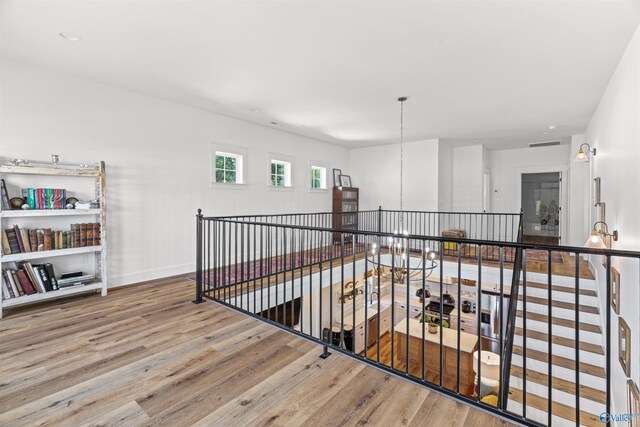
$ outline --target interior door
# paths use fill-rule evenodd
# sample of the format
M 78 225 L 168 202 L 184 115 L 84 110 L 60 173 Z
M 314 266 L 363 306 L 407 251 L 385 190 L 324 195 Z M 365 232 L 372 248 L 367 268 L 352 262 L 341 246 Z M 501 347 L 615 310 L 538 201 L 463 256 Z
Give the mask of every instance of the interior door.
M 522 174 L 521 187 L 521 205 L 523 213 L 524 237 L 524 242 L 556 245 L 559 244 L 561 212 L 561 172 L 546 172 L 544 173 L 534 173 Z

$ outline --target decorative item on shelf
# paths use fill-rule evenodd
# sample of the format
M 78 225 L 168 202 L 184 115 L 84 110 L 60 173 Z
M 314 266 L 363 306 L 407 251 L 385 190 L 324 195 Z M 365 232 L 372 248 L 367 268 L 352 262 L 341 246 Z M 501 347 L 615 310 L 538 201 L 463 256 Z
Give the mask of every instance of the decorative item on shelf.
M 340 169 L 335 169 L 334 167 L 333 171 L 334 187 L 339 187 L 341 186 L 341 182 L 340 178 L 341 174 L 342 173 Z
M 575 158 L 576 163 L 577 162 L 588 162 L 590 161 L 589 154 L 590 154 L 595 157 L 596 153 L 596 148 L 591 149 L 591 147 L 588 143 L 584 143 L 580 145 L 579 150 Z M 582 148 L 586 146 L 587 147 L 587 151 L 585 152 Z
M 608 225 L 603 221 L 598 221 L 594 224 L 592 233 L 585 243 L 584 247 L 595 249 L 607 249 L 610 244 L 606 245 L 602 237 L 603 236 L 606 238 L 610 238 L 614 241 L 618 241 L 618 231 L 615 229 L 611 235 L 608 231 Z M 601 226 L 599 231 L 596 225 L 601 224 L 604 226 L 604 231 Z
M 50 156 L 52 157 L 52 162 L 55 166 L 56 165 L 59 163 L 59 155 L 54 154 L 54 155 Z
M 631 417 L 629 427 L 640 427 L 640 415 L 636 415 L 640 413 L 640 390 L 637 385 L 633 380 L 629 379 L 627 382 L 628 402 L 627 414 L 637 414 Z
M 15 166 L 25 165 L 29 164 L 29 161 L 24 159 L 15 158 L 11 158 L 13 159 L 10 159 L 11 164 Z
M 10 199 L 10 205 L 11 209 L 18 210 L 16 209 L 21 209 L 23 204 L 25 204 L 25 202 L 22 198 L 18 197 L 14 197 Z
M 617 269 L 612 267 L 611 270 L 610 291 L 611 297 L 611 306 L 616 314 L 620 314 L 620 274 Z
M 3 210 L 7 210 L 10 209 L 11 204 L 7 189 L 5 180 L 4 179 L 0 179 L 0 191 L 1 205 Z
M 618 329 L 619 333 L 618 341 L 619 361 L 626 376 L 629 377 L 631 373 L 631 330 L 629 326 L 626 322 L 623 317 L 618 317 L 618 321 L 619 327 Z
M 351 188 L 352 187 L 351 178 L 349 175 L 342 175 L 342 174 L 339 176 L 340 180 L 340 186 L 343 187 Z
M 66 199 L 66 209 L 75 209 L 75 205 L 78 201 L 78 199 L 74 197 L 70 197 Z

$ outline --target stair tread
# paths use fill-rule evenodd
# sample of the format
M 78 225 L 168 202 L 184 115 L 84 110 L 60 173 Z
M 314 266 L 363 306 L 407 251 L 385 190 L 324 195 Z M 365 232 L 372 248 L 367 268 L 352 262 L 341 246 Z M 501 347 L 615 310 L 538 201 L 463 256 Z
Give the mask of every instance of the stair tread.
M 556 308 L 561 308 L 570 310 L 575 311 L 575 304 L 569 302 L 552 300 L 552 306 Z M 532 303 L 547 306 L 548 302 L 548 299 L 527 295 L 527 304 Z M 599 314 L 597 307 L 580 304 L 579 309 L 581 312 L 593 314 Z M 521 302 L 523 298 L 519 298 L 519 302 Z
M 553 400 L 552 405 L 552 414 L 575 423 L 576 423 L 576 409 Z M 528 392 L 526 396 L 527 401 L 527 405 L 542 411 L 547 412 L 548 408 L 548 399 Z M 602 427 L 603 425 L 599 419 L 599 415 L 592 414 L 581 410 L 580 413 L 580 424 L 589 427 Z M 509 392 L 509 398 L 512 400 L 522 404 L 523 400 L 523 394 L 521 390 L 511 388 Z
M 552 323 L 555 325 L 567 327 L 575 330 L 575 322 L 572 320 L 564 319 L 552 316 Z M 601 328 L 597 325 L 592 324 L 584 322 L 580 322 L 580 330 L 601 334 L 602 333 Z M 527 312 L 527 319 L 543 322 L 547 323 L 549 318 L 547 314 L 542 314 Z M 517 310 L 517 316 L 523 318 L 523 313 L 521 310 Z
M 587 343 L 580 340 L 580 350 L 586 351 L 600 355 L 604 355 L 604 351 L 601 345 Z M 573 348 L 575 347 L 575 339 L 552 335 L 552 343 Z M 548 334 L 529 329 L 527 331 L 527 338 L 537 339 L 536 340 L 548 342 Z M 516 326 L 515 333 L 516 335 L 523 336 L 523 329 Z
M 575 294 L 575 289 L 567 286 L 552 285 L 552 291 L 563 292 L 568 293 Z M 529 281 L 528 280 L 526 286 L 541 289 L 547 289 L 549 284 L 543 283 Z M 580 289 L 580 295 L 587 296 L 597 297 L 597 293 L 595 291 L 586 289 Z M 523 284 L 522 280 L 520 283 Z
M 604 369 L 600 367 L 583 362 L 580 362 L 579 367 L 581 373 L 590 375 L 602 378 L 606 377 Z M 556 355 L 552 355 L 552 364 L 558 366 L 575 371 L 575 361 L 573 360 Z M 547 353 L 529 348 L 526 348 L 527 358 L 528 358 L 547 363 L 548 361 Z M 515 345 L 513 347 L 513 353 L 522 356 L 523 354 L 523 347 Z
M 602 404 L 606 404 L 606 393 L 600 390 L 585 386 L 581 384 L 580 387 L 580 397 L 594 401 Z M 574 395 L 575 395 L 575 383 L 553 376 L 552 381 L 552 388 L 558 390 Z M 542 373 L 528 369 L 527 372 L 527 380 L 544 386 L 548 385 L 548 374 Z M 518 378 L 523 378 L 523 368 L 518 366 L 512 365 L 511 370 L 512 375 Z

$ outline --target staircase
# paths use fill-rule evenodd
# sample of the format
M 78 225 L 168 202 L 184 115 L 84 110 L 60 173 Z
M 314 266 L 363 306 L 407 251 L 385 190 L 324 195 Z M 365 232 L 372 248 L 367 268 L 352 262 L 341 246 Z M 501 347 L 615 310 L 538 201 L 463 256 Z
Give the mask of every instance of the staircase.
M 546 276 L 541 274 L 531 274 L 527 276 L 526 297 L 526 329 L 525 325 L 523 297 L 524 291 L 522 282 L 520 288 L 513 350 L 509 397 L 507 411 L 523 415 L 524 391 L 523 376 L 526 368 L 526 418 L 548 426 L 548 402 L 552 401 L 552 426 L 576 426 L 576 373 L 580 381 L 580 425 L 603 427 L 598 417 L 606 408 L 606 391 L 605 354 L 602 346 L 605 341 L 600 325 L 596 281 L 591 279 L 580 279 L 579 311 L 579 354 L 580 364 L 578 374 L 575 370 L 576 342 L 575 307 L 575 278 L 553 275 L 552 286 L 551 332 L 552 352 L 552 369 L 549 373 L 548 359 L 549 347 L 548 286 Z M 552 382 L 551 397 L 548 388 L 549 374 Z M 526 331 L 526 350 L 523 342 Z

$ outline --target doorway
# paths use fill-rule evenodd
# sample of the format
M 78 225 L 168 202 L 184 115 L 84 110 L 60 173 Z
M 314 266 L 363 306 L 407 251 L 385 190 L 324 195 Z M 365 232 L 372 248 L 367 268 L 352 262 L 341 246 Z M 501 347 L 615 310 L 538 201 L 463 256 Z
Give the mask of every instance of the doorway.
M 523 213 L 523 242 L 528 243 L 533 243 L 551 245 L 558 245 L 560 240 L 561 202 L 562 198 L 561 189 L 562 174 L 558 172 L 547 172 L 543 173 L 523 173 L 521 183 L 521 205 Z

